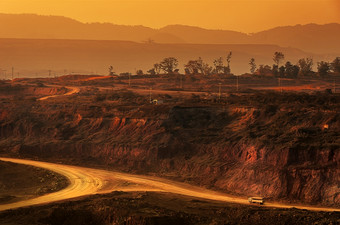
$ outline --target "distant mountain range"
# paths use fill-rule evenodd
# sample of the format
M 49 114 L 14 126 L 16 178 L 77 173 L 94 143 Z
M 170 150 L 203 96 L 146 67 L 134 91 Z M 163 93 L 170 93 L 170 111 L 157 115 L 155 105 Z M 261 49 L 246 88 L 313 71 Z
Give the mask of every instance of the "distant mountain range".
M 108 23 L 82 23 L 69 18 L 57 16 L 44 16 L 29 14 L 0 14 L 0 38 L 46 39 L 69 39 L 92 40 L 118 40 L 138 42 L 172 43 L 203 44 L 253 44 L 276 45 L 283 47 L 297 48 L 306 52 L 310 52 L 316 54 L 340 54 L 340 24 L 330 24 L 320 25 L 314 24 L 302 25 L 279 27 L 257 33 L 249 34 L 239 32 L 224 30 L 212 30 L 189 26 L 179 25 L 171 25 L 158 29 L 154 29 L 142 26 L 134 26 L 116 25 Z

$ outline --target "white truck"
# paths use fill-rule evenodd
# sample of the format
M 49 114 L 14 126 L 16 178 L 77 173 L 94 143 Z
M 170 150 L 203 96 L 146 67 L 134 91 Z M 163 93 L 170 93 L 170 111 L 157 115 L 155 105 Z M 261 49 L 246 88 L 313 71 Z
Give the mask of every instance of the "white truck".
M 265 204 L 264 203 L 264 198 L 262 197 L 249 197 L 248 199 L 249 203 L 257 203 L 261 205 Z

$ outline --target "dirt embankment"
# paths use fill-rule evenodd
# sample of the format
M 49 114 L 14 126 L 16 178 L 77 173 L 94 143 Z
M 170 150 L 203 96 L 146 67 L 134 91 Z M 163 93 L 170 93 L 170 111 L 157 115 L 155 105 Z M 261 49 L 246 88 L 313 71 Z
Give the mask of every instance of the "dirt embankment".
M 53 172 L 38 168 L 30 166 L 14 164 L 14 163 L 0 161 L 0 204 L 5 204 L 19 201 L 32 198 L 48 193 L 55 192 L 62 189 L 68 185 L 68 180 L 64 177 L 60 175 Z
M 68 92 L 68 89 L 64 87 L 60 87 L 46 86 L 41 82 L 38 81 L 32 82 L 28 85 L 23 85 L 15 81 L 19 79 L 17 79 L 13 81 L 15 82 L 10 83 L 8 82 L 4 82 L 0 83 L 0 99 L 7 100 L 9 99 L 17 101 L 26 99 L 27 100 L 34 100 L 38 97 L 54 95 L 62 95 Z
M 132 193 L 114 192 L 109 194 L 92 196 L 66 202 L 56 203 L 50 204 L 46 206 L 37 206 L 2 212 L 0 214 L 0 224 L 42 224 L 57 225 L 62 224 L 69 225 L 73 224 L 106 225 L 117 224 L 121 225 L 126 224 L 136 224 L 140 225 L 149 224 L 159 224 L 170 225 L 175 224 L 182 225 L 197 225 L 214 224 L 218 225 L 231 224 L 229 225 L 250 224 L 258 225 L 263 224 L 280 224 L 299 225 L 322 224 L 335 224 L 339 223 L 339 212 L 313 212 L 304 210 L 292 209 L 271 209 L 264 207 L 240 205 L 236 204 L 208 201 L 166 193 L 138 192 Z
M 60 160 L 70 163 L 114 168 L 132 172 L 155 174 L 185 181 L 241 195 L 260 195 L 273 199 L 340 206 L 339 173 L 340 150 L 339 134 L 340 120 L 338 112 L 339 108 L 339 96 L 322 94 L 313 95 L 299 94 L 251 94 L 244 96 L 230 96 L 220 104 L 210 103 L 196 97 L 188 102 L 155 106 L 144 104 L 141 96 L 118 92 L 108 96 L 78 96 L 77 101 L 45 103 L 23 104 L 19 107 L 13 105 L 0 108 L 0 144 L 3 153 L 26 157 L 37 157 L 53 161 Z

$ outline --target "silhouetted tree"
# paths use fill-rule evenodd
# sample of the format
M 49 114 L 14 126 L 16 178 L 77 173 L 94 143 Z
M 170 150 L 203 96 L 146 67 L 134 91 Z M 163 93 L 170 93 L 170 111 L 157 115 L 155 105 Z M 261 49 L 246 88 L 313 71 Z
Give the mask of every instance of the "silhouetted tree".
M 202 73 L 205 75 L 210 75 L 212 73 L 213 69 L 213 67 L 206 63 L 203 63 L 202 68 Z
M 273 63 L 272 69 L 272 73 L 274 76 L 278 76 L 279 72 L 279 70 L 278 65 L 274 64 Z
M 283 53 L 281 52 L 275 52 L 273 58 L 273 60 L 277 66 L 278 69 L 280 65 L 280 63 L 283 59 L 284 60 L 285 57 Z
M 169 58 L 164 58 L 162 62 L 161 60 L 160 66 L 163 71 L 169 74 L 172 74 L 177 67 L 178 65 L 178 60 L 176 58 L 172 57 L 167 57 Z
M 113 66 L 111 66 L 113 65 L 109 66 L 109 75 L 111 76 L 115 74 L 115 72 L 113 70 Z
M 136 71 L 136 74 L 139 75 L 144 75 L 143 71 L 140 69 Z
M 300 68 L 300 74 L 304 76 L 310 75 L 312 72 L 313 63 L 313 59 L 311 58 L 303 58 L 298 61 L 298 65 Z
M 258 68 L 256 73 L 259 75 L 264 76 L 268 75 L 272 75 L 272 70 L 270 66 L 268 65 L 260 65 L 259 68 Z
M 320 62 L 318 62 L 318 66 L 317 67 L 319 75 L 325 77 L 323 76 L 327 76 L 330 71 L 331 67 L 330 63 L 322 61 Z
M 215 71 L 215 73 L 220 74 L 218 73 L 223 73 L 224 71 L 224 66 L 222 57 L 217 58 L 219 59 L 215 59 L 213 63 L 214 63 Z
M 230 67 L 226 66 L 224 66 L 223 69 L 223 74 L 231 74 L 231 72 Z
M 231 73 L 231 69 L 230 64 L 232 55 L 232 51 L 230 51 L 227 56 L 226 61 L 227 61 L 227 65 L 224 69 L 224 73 L 226 74 L 230 74 Z
M 147 73 L 151 75 L 156 75 L 155 69 L 153 68 L 147 71 Z
M 200 73 L 204 75 L 207 75 L 211 73 L 212 69 L 212 67 L 208 65 L 208 64 L 203 61 L 201 57 L 198 58 L 200 59 L 194 60 L 189 60 L 187 64 L 185 66 L 185 73 L 188 74 L 196 74 Z
M 292 78 L 296 78 L 298 75 L 300 70 L 299 66 L 295 65 L 294 65 L 289 61 L 287 61 L 285 65 L 285 72 L 286 76 Z
M 332 61 L 331 66 L 331 70 L 336 73 L 340 73 L 340 57 L 337 57 Z
M 278 73 L 279 71 L 279 76 L 282 77 L 286 76 L 285 75 L 285 68 L 286 67 L 282 66 L 280 67 Z
M 256 66 L 255 59 L 253 58 L 251 58 L 249 62 L 250 67 L 250 71 L 253 75 L 254 74 L 256 70 Z
M 118 75 L 122 76 L 129 76 L 133 75 L 129 72 L 123 72 Z
M 187 64 L 185 66 L 184 64 L 186 74 L 198 74 L 198 72 L 201 66 L 199 60 L 189 60 Z
M 154 70 L 156 74 L 160 74 L 161 69 L 161 65 L 157 63 L 155 64 L 154 65 Z

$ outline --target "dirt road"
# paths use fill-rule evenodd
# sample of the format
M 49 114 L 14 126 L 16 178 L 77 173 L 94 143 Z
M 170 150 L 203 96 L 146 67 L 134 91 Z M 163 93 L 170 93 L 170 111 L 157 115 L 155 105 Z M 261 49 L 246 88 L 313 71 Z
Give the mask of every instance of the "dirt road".
M 42 196 L 36 198 L 10 204 L 0 205 L 0 211 L 38 204 L 44 204 L 56 201 L 68 199 L 87 195 L 108 193 L 114 191 L 152 191 L 167 192 L 206 199 L 243 204 L 249 204 L 246 198 L 235 197 L 186 184 L 155 177 L 136 175 L 82 167 L 73 166 L 43 162 L 9 158 L 0 158 L 0 160 L 29 165 L 47 169 L 63 175 L 70 180 L 70 185 L 66 188 L 60 191 Z M 267 203 L 263 206 L 269 207 L 284 208 L 295 208 L 319 211 L 340 211 L 340 208 L 325 208 L 309 206 L 293 205 L 288 205 L 276 203 Z
M 80 90 L 80 88 L 78 87 L 66 87 L 64 88 L 71 89 L 71 90 L 66 93 L 62 95 L 52 95 L 43 97 L 38 99 L 39 100 L 45 100 L 51 98 L 62 96 L 64 95 L 65 96 L 74 94 L 79 92 Z

